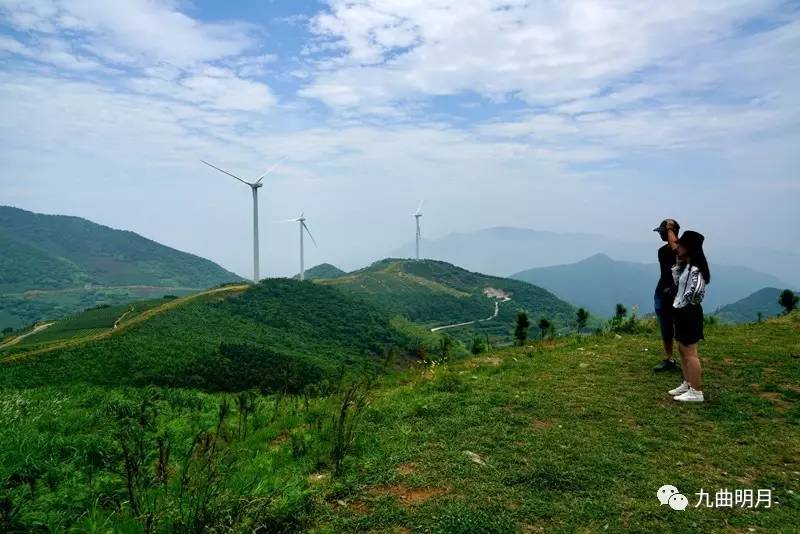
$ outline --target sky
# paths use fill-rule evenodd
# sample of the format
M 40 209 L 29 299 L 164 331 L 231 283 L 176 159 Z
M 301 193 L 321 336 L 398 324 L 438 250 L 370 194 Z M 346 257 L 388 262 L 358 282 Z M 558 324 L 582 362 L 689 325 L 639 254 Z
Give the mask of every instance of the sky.
M 297 224 L 277 222 L 304 213 L 319 246 L 306 242 L 307 266 L 328 261 L 352 270 L 414 239 L 414 211 L 424 198 L 423 236 L 427 238 L 497 226 L 594 233 L 635 241 L 653 239 L 651 228 L 668 215 L 726 245 L 799 249 L 800 239 L 800 3 L 771 0 L 578 1 L 466 0 L 193 1 L 183 0 L 0 0 L 0 203 L 39 212 L 81 216 L 112 227 L 131 230 L 175 248 L 207 257 L 244 276 L 252 273 L 250 188 L 200 163 L 202 158 L 247 179 L 257 178 L 283 156 L 287 159 L 266 178 L 260 193 L 261 265 L 265 275 L 292 275 L 299 269 Z

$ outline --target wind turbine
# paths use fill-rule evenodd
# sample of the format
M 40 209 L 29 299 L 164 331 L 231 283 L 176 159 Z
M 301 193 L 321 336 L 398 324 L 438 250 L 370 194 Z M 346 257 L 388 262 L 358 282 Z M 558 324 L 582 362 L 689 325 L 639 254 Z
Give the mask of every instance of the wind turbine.
M 423 215 L 421 211 L 424 202 L 424 198 L 420 203 L 418 208 L 416 212 L 412 214 L 415 218 L 416 226 L 416 260 L 418 261 L 420 258 L 420 242 L 421 236 L 420 223 L 420 219 Z
M 258 225 L 258 189 L 263 186 L 262 180 L 276 168 L 285 158 L 284 156 L 254 182 L 249 182 L 231 173 L 203 160 L 199 160 L 209 166 L 227 175 L 232 177 L 249 186 L 252 190 L 253 202 L 253 257 L 254 267 L 253 282 L 257 284 L 259 280 L 259 248 Z
M 300 272 L 299 276 L 301 281 L 305 279 L 304 260 L 304 231 L 308 234 L 316 248 L 317 244 L 305 222 L 307 220 L 302 212 L 298 218 L 285 220 L 284 222 L 299 222 L 300 242 Z

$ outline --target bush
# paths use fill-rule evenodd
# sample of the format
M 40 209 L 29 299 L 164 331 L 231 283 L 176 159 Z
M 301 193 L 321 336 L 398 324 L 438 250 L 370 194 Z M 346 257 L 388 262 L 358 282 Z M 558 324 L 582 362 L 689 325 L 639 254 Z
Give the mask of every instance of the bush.
M 200 376 L 208 389 L 222 391 L 242 391 L 257 388 L 264 392 L 302 393 L 308 385 L 320 382 L 332 373 L 332 369 L 327 369 L 307 358 L 282 354 L 267 348 L 249 344 L 224 344 L 220 345 L 218 353 L 209 361 L 192 364 L 194 374 Z

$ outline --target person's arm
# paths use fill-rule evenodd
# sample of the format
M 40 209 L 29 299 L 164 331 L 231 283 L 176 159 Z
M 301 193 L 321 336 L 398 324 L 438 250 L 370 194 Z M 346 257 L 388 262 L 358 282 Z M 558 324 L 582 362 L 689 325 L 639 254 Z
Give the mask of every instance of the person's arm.
M 700 304 L 704 298 L 705 288 L 705 281 L 700 271 L 694 267 L 690 267 L 689 279 L 684 296 L 686 301 L 693 304 Z
M 678 247 L 677 240 L 678 239 L 673 225 L 674 221 L 670 220 L 667 226 L 667 242 L 672 251 L 676 252 Z

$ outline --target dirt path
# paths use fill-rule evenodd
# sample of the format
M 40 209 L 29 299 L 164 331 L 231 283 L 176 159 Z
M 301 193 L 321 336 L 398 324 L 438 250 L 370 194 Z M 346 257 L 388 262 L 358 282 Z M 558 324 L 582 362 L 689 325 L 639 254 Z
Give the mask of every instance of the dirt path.
M 45 329 L 51 326 L 55 322 L 48 322 L 50 323 L 45 323 L 35 326 L 31 331 L 21 335 L 15 337 L 8 341 L 4 343 L 0 344 L 0 349 L 12 346 L 18 343 L 24 339 Z
M 0 360 L 3 364 L 21 360 L 32 356 L 58 349 L 69 348 L 89 342 L 107 338 L 121 332 L 154 316 L 198 298 L 223 292 L 229 292 L 242 291 L 250 287 L 247 283 L 239 285 L 217 288 L 172 300 L 154 308 L 148 309 L 124 323 L 118 324 L 122 317 L 118 319 L 117 327 L 100 333 L 77 339 L 67 340 L 34 350 L 11 355 Z
M 481 319 L 460 323 L 441 326 L 433 328 L 429 331 L 433 332 L 465 326 L 488 321 L 495 319 L 499 313 L 499 306 L 501 302 L 506 302 L 511 300 L 511 298 L 507 296 L 501 300 L 495 300 L 495 308 L 493 314 L 487 318 Z

